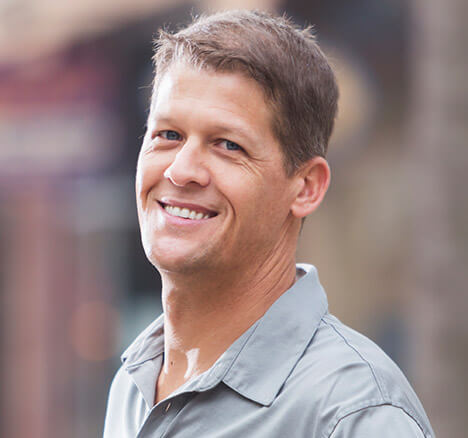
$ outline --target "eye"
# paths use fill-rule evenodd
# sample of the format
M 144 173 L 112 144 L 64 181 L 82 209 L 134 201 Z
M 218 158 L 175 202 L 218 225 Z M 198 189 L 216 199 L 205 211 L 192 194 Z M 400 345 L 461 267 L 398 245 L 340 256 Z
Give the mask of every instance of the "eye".
M 240 150 L 238 151 L 243 151 L 243 149 L 241 146 L 234 142 L 229 140 L 222 140 L 218 143 L 227 150 L 231 151 L 235 151 Z
M 158 132 L 157 136 L 158 136 L 170 141 L 178 141 L 182 139 L 182 138 L 178 132 L 171 130 L 165 130 L 163 131 Z

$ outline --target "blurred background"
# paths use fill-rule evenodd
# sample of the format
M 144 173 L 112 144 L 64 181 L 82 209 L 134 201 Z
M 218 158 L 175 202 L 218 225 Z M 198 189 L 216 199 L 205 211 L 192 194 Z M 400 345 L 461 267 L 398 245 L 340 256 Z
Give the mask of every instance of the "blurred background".
M 331 311 L 348 324 L 375 340 L 404 370 L 420 396 L 438 437 L 465 437 L 468 385 L 468 303 L 466 273 L 468 266 L 468 189 L 465 175 L 468 164 L 468 27 L 468 3 L 464 0 L 307 0 L 203 0 L 113 0 L 66 2 L 55 0 L 0 0 L 0 328 L 0 436 L 19 438 L 84 438 L 101 436 L 108 388 L 120 362 L 119 356 L 135 336 L 161 312 L 159 276 L 145 258 L 140 242 L 134 198 L 134 178 L 137 156 L 145 128 L 152 72 L 152 38 L 161 26 L 171 29 L 188 22 L 192 13 L 237 7 L 257 8 L 287 13 L 302 25 L 314 23 L 319 42 L 336 68 L 341 91 L 340 112 L 329 155 L 333 175 L 331 188 L 321 209 L 306 221 L 297 259 L 316 264 L 329 297 Z

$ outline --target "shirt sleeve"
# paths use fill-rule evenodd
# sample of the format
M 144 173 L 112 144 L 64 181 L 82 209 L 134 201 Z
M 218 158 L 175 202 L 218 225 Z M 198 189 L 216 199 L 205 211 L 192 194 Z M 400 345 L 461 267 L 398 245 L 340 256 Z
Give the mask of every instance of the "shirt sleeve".
M 373 438 L 377 437 L 382 438 L 425 438 L 424 434 L 414 419 L 402 409 L 391 405 L 382 405 L 363 409 L 350 414 L 342 418 L 338 423 L 332 432 L 329 438 Z

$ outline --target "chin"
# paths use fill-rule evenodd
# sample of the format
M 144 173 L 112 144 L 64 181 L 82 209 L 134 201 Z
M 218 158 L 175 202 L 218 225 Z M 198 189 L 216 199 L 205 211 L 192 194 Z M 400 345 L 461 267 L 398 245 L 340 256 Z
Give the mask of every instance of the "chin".
M 148 244 L 143 243 L 146 256 L 151 263 L 158 271 L 189 274 L 190 273 L 197 272 L 208 269 L 211 264 L 206 249 L 201 251 L 199 247 L 195 250 L 183 250 L 180 245 L 174 244 L 170 245 Z

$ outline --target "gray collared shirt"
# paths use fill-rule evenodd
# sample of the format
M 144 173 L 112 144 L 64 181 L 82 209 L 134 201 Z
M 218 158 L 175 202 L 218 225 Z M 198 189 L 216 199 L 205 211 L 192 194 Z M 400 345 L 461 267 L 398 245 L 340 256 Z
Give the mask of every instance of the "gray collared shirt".
M 328 438 L 363 437 L 434 438 L 434 434 L 421 404 L 401 371 L 373 342 L 343 324 L 328 312 L 327 300 L 314 267 L 302 264 L 297 266 L 308 273 L 277 299 L 268 311 L 229 347 L 210 369 L 185 384 L 164 400 L 154 405 L 156 381 L 162 365 L 164 345 L 163 319 L 162 315 L 139 335 L 122 356 L 123 363 L 111 384 L 104 430 L 104 438 L 157 437 L 197 438 L 280 437 Z

